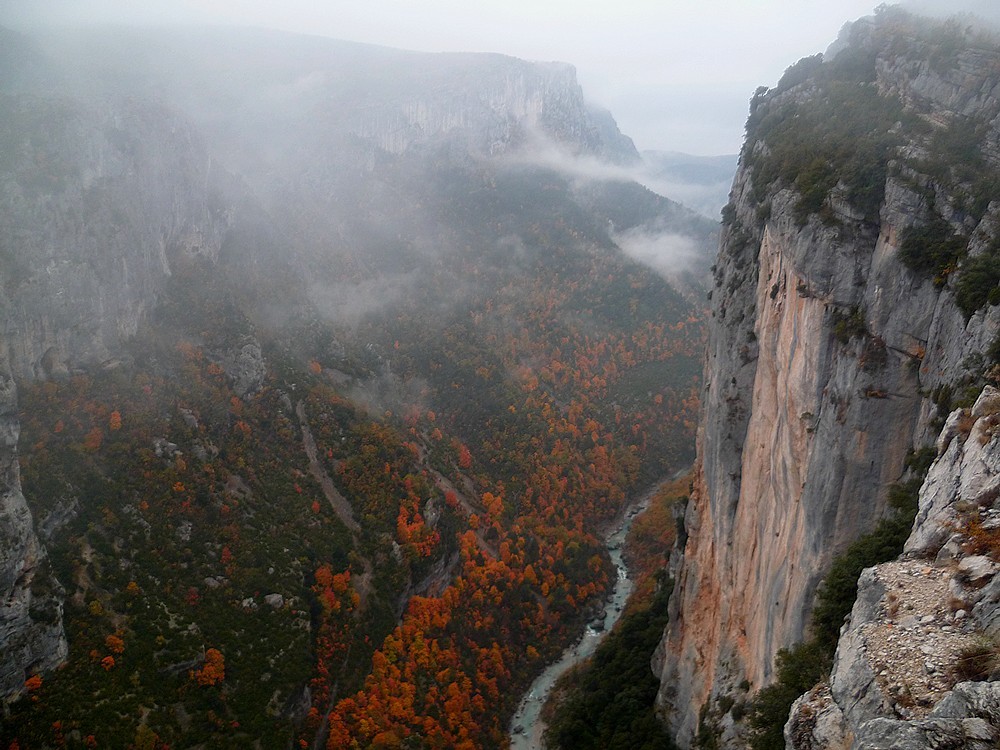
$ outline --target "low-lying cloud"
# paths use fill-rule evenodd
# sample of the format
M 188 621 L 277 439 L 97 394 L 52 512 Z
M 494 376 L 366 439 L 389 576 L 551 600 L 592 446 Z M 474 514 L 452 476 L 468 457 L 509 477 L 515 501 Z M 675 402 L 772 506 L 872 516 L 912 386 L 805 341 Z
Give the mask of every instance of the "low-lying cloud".
M 357 325 L 362 319 L 379 312 L 406 299 L 413 289 L 416 281 L 414 273 L 379 276 L 364 280 L 338 283 L 318 282 L 309 286 L 309 298 L 319 313 L 335 325 L 350 327 Z
M 643 159 L 631 165 L 614 164 L 594 155 L 576 153 L 539 131 L 532 132 L 516 153 L 505 155 L 505 159 L 513 163 L 519 163 L 550 169 L 579 184 L 598 182 L 634 182 L 661 196 L 676 202 L 712 220 L 718 220 L 720 212 L 726 201 L 731 184 L 731 178 L 713 183 L 669 179 L 657 174 L 655 166 Z
M 635 180 L 653 192 L 677 202 L 707 218 L 718 221 L 722 210 L 727 201 L 732 184 L 731 178 L 713 183 L 684 182 L 648 176 Z
M 698 242 L 691 237 L 671 232 L 657 232 L 646 228 L 641 227 L 621 232 L 611 232 L 611 238 L 625 254 L 638 262 L 648 266 L 668 280 L 675 281 L 683 274 L 694 269 L 701 254 Z
M 916 13 L 940 18 L 973 16 L 991 26 L 993 31 L 1000 29 L 1000 8 L 995 0 L 902 0 L 901 7 Z

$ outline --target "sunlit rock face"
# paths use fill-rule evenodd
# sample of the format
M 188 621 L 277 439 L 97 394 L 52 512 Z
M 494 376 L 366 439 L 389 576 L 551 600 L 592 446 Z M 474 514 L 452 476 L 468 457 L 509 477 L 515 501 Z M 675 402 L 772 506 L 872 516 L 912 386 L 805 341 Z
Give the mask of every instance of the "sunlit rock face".
M 898 257 L 904 231 L 927 222 L 928 197 L 949 226 L 970 238 L 969 255 L 982 253 L 995 234 L 1000 205 L 992 202 L 976 217 L 952 198 L 959 191 L 946 179 L 918 171 L 930 131 L 911 122 L 912 130 L 902 129 L 894 163 L 882 175 L 884 186 L 875 214 L 867 215 L 850 201 L 849 178 L 834 181 L 819 210 L 802 214 L 798 187 L 780 179 L 757 187 L 753 165 L 771 149 L 751 128 L 736 177 L 716 268 L 699 445 L 699 471 L 685 520 L 688 540 L 674 571 L 677 578 L 670 624 L 652 666 L 661 676 L 659 707 L 684 748 L 692 744 L 702 706 L 720 695 L 733 694 L 745 679 L 753 691 L 771 681 L 775 652 L 803 640 L 815 591 L 833 556 L 885 514 L 885 489 L 903 474 L 906 452 L 933 439 L 931 392 L 938 386 L 980 376 L 986 364 L 982 358 L 998 331 L 998 307 L 986 305 L 967 318 L 956 305 L 952 280 L 937 283 L 905 266 Z M 917 120 L 939 129 L 965 116 L 985 125 L 978 148 L 985 163 L 997 164 L 995 77 L 996 48 L 972 43 L 946 67 L 929 63 L 930 47 L 910 21 L 898 23 L 890 17 L 855 23 L 828 56 L 852 52 L 870 68 L 871 86 L 885 96 L 898 96 Z M 821 94 L 809 75 L 756 99 L 751 111 L 764 116 L 788 105 L 810 108 Z

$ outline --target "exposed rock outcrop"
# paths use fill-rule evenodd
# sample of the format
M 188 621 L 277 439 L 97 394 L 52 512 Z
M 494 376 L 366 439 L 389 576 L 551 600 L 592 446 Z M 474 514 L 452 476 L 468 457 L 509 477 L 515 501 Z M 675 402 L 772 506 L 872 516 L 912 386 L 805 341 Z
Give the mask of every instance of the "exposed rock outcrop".
M 573 67 L 562 63 L 534 63 L 497 55 L 448 55 L 437 61 L 423 59 L 405 75 L 410 82 L 401 97 L 399 89 L 386 96 L 376 87 L 367 94 L 368 101 L 351 99 L 347 122 L 352 133 L 377 144 L 384 151 L 397 155 L 448 136 L 473 153 L 499 155 L 543 137 L 578 151 L 636 162 L 639 157 L 631 141 L 622 135 L 608 112 L 592 110 L 586 104 Z
M 19 433 L 15 384 L 6 360 L 6 351 L 0 351 L 0 418 L 0 700 L 19 695 L 24 690 L 26 680 L 36 674 L 54 668 L 66 657 L 67 646 L 62 623 L 62 592 L 48 568 L 46 556 L 33 527 L 31 514 L 21 491 L 16 447 Z
M 122 343 L 134 336 L 143 317 L 148 314 L 179 255 L 217 258 L 228 222 L 228 210 L 218 188 L 219 174 L 191 127 L 181 118 L 160 106 L 135 100 L 107 100 L 98 106 L 63 97 L 0 94 L 0 131 L 5 139 L 4 160 L 0 173 L 0 273 L 2 277 L 3 330 L 16 378 L 61 378 L 77 367 L 98 365 L 118 353 Z
M 978 379 L 1000 323 L 1000 309 L 986 304 L 968 318 L 956 304 L 953 280 L 917 273 L 900 261 L 900 248 L 908 229 L 925 225 L 934 214 L 968 239 L 968 255 L 983 253 L 995 236 L 1000 205 L 992 203 L 978 216 L 959 204 L 958 195 L 967 188 L 952 177 L 930 173 L 928 151 L 934 131 L 971 117 L 989 133 L 974 146 L 985 164 L 998 164 L 994 65 L 1000 58 L 994 42 L 965 39 L 947 66 L 931 62 L 933 45 L 924 38 L 922 22 L 891 12 L 846 29 L 835 57 L 792 68 L 776 89 L 754 98 L 746 143 L 732 192 L 715 275 L 699 444 L 700 466 L 685 521 L 688 538 L 676 575 L 670 625 L 653 663 L 662 680 L 658 703 L 683 748 L 691 745 L 701 707 L 716 696 L 732 693 L 745 678 L 755 690 L 771 681 L 775 652 L 803 639 L 815 590 L 835 554 L 884 515 L 886 488 L 902 474 L 908 450 L 931 441 L 937 407 L 926 395 L 939 387 Z M 823 82 L 852 66 L 850 85 L 900 107 L 895 132 L 900 138 L 884 157 L 875 207 L 865 206 L 849 176 L 833 178 L 821 200 L 806 209 L 805 178 L 780 176 L 780 159 L 767 161 L 782 144 L 767 141 L 767 129 L 785 117 L 824 106 L 831 91 Z
M 250 338 L 224 353 L 221 360 L 223 369 L 232 382 L 235 393 L 242 398 L 247 398 L 257 393 L 262 387 L 266 374 L 266 365 L 263 358 L 260 343 Z
M 795 704 L 785 728 L 786 746 L 793 750 L 829 750 L 849 747 L 853 750 L 915 749 L 947 747 L 994 748 L 1000 741 L 1000 653 L 1000 580 L 995 575 L 1000 563 L 1000 471 L 1000 392 L 988 386 L 972 409 L 957 410 L 948 421 L 938 445 L 939 455 L 920 490 L 920 510 L 902 559 L 865 570 L 859 582 L 858 597 L 840 639 L 829 686 L 809 693 Z M 964 420 L 963 430 L 951 427 Z

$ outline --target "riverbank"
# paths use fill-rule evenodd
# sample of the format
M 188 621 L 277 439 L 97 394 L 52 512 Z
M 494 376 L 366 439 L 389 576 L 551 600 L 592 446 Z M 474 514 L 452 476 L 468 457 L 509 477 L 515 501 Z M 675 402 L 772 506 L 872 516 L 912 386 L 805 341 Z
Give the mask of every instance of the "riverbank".
M 513 750 L 542 750 L 545 725 L 541 713 L 554 685 L 563 674 L 592 655 L 608 633 L 618 621 L 635 587 L 635 582 L 624 559 L 625 543 L 634 523 L 650 506 L 656 496 L 666 487 L 686 474 L 685 470 L 670 478 L 660 481 L 627 506 L 605 537 L 605 545 L 616 571 L 615 585 L 600 614 L 591 620 L 577 641 L 565 649 L 559 659 L 548 666 L 534 681 L 522 699 L 510 725 L 510 745 Z

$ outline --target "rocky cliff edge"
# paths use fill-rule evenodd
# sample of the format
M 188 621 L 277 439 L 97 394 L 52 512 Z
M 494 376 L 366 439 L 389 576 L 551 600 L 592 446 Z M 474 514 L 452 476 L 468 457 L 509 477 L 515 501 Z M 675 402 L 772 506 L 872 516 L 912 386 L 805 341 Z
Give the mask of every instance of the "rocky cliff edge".
M 963 277 L 964 264 L 989 268 L 1000 222 L 1000 204 L 985 183 L 1000 163 L 1000 84 L 996 77 L 1000 48 L 996 39 L 889 10 L 846 29 L 837 50 L 793 65 L 775 89 L 759 91 L 753 100 L 744 148 L 727 210 L 715 275 L 698 446 L 699 466 L 685 517 L 686 546 L 671 559 L 676 583 L 668 628 L 652 666 L 662 679 L 657 706 L 683 748 L 693 745 L 702 712 L 771 683 L 775 654 L 804 639 L 815 593 L 833 558 L 886 514 L 888 488 L 904 474 L 908 451 L 932 442 L 940 412 L 948 413 L 951 394 L 981 388 L 1000 325 L 1000 307 L 977 297 L 961 301 L 972 273 Z M 945 264 L 903 257 L 929 227 L 957 254 Z M 722 717 L 723 729 L 732 730 L 732 717 Z M 960 157 L 945 142 L 966 148 Z M 726 747 L 740 744 L 729 734 Z
M 988 386 L 972 408 L 952 412 L 937 443 L 938 456 L 921 488 L 918 516 L 903 555 L 896 561 L 866 569 L 860 578 L 858 597 L 841 635 L 831 678 L 797 701 L 784 731 L 788 750 L 890 750 L 929 750 L 948 747 L 976 750 L 1000 747 L 1000 589 L 1000 443 L 1000 391 Z

